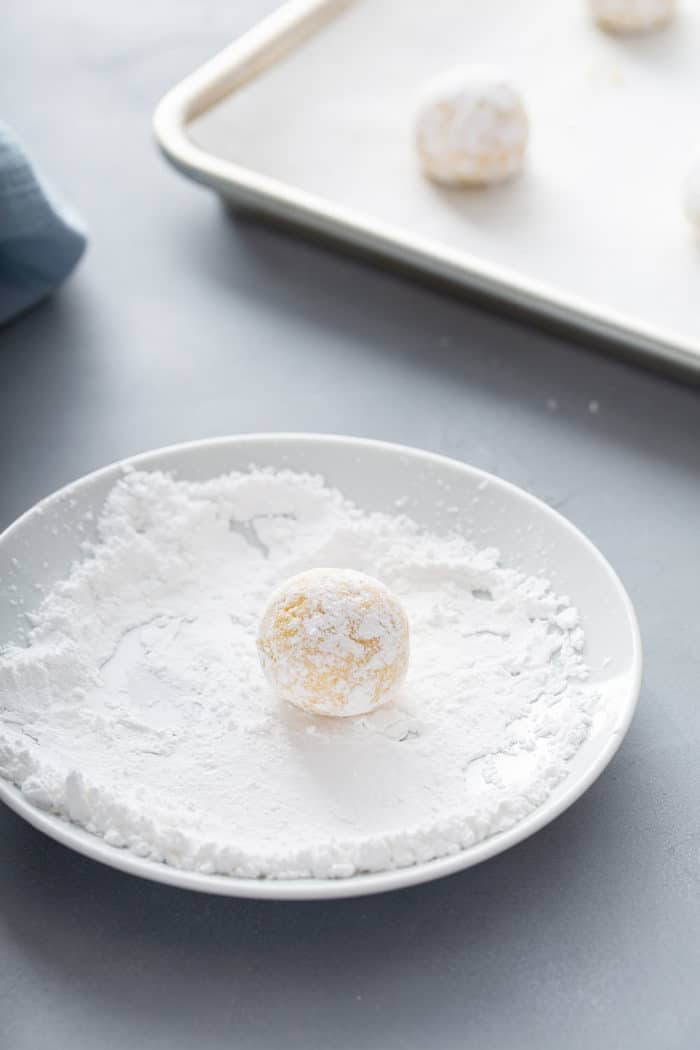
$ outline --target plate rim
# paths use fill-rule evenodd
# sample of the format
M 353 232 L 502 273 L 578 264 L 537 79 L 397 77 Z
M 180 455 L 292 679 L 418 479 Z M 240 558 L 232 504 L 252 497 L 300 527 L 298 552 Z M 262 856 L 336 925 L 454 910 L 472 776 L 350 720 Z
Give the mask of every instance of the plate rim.
M 54 501 L 68 497 L 77 490 L 126 467 L 137 469 L 148 460 L 197 448 L 243 445 L 247 444 L 324 443 L 372 449 L 412 458 L 425 464 L 436 463 L 485 480 L 533 504 L 573 536 L 601 566 L 611 582 L 625 614 L 632 642 L 633 666 L 617 723 L 587 768 L 578 777 L 564 779 L 562 792 L 553 803 L 551 797 L 512 827 L 449 856 L 383 872 L 358 874 L 342 879 L 256 879 L 222 875 L 211 875 L 182 869 L 135 855 L 108 843 L 67 820 L 33 807 L 16 786 L 0 777 L 0 800 L 28 823 L 62 845 L 122 872 L 179 888 L 223 896 L 269 900 L 312 900 L 345 898 L 375 894 L 419 884 L 462 871 L 509 849 L 550 823 L 576 802 L 604 771 L 624 739 L 638 703 L 642 677 L 642 643 L 637 617 L 631 600 L 617 573 L 593 542 L 565 516 L 528 491 L 503 478 L 458 459 L 421 448 L 382 440 L 330 433 L 282 431 L 234 434 L 166 445 L 123 458 L 77 478 L 35 503 L 0 533 L 0 547 L 33 516 Z

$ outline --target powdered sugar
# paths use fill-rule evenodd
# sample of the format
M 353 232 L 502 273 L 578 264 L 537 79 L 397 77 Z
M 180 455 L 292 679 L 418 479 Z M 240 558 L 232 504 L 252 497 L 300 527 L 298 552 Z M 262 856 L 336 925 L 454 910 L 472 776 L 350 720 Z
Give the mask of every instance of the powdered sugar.
M 462 535 L 427 535 L 405 515 L 364 514 L 315 476 L 255 469 L 201 483 L 180 482 L 160 473 L 127 472 L 111 493 L 99 524 L 100 542 L 45 599 L 36 617 L 27 648 L 10 648 L 0 655 L 0 769 L 35 805 L 56 812 L 121 847 L 183 868 L 253 877 L 345 876 L 406 865 L 455 852 L 511 825 L 543 802 L 567 772 L 567 763 L 585 738 L 596 697 L 582 660 L 583 634 L 572 604 L 552 594 L 548 584 L 501 567 L 496 550 L 477 551 Z M 341 566 L 377 576 L 401 598 L 411 622 L 412 654 L 407 681 L 394 702 L 366 717 L 339 720 L 310 716 L 276 700 L 260 672 L 255 643 L 259 616 L 272 589 L 290 576 L 313 566 Z

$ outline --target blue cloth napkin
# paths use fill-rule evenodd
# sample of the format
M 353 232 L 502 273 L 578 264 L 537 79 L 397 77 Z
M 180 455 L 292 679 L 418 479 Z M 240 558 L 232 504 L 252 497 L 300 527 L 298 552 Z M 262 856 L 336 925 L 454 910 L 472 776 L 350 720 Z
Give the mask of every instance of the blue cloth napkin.
M 52 292 L 72 270 L 82 255 L 86 245 L 86 235 L 81 221 L 57 196 L 48 184 L 36 172 L 20 144 L 5 125 L 0 124 L 0 324 L 29 308 Z

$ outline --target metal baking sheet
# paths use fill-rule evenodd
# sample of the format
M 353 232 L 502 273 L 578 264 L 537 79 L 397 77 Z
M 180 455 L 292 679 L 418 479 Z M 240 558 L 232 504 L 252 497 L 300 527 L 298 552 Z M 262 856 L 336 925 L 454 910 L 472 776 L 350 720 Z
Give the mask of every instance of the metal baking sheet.
M 585 0 L 540 0 L 536 5 L 500 0 L 293 0 L 173 89 L 155 111 L 155 132 L 164 154 L 182 171 L 228 198 L 583 330 L 606 337 L 608 343 L 700 371 L 700 242 L 682 215 L 680 184 L 700 134 L 696 129 L 700 88 L 700 9 L 682 5 L 675 23 L 662 32 L 633 38 L 608 36 L 592 25 Z M 412 123 L 416 95 L 427 78 L 456 63 L 491 62 L 507 70 L 524 94 L 532 122 L 532 137 L 525 173 L 510 183 L 487 190 L 445 190 L 423 178 L 414 157 Z

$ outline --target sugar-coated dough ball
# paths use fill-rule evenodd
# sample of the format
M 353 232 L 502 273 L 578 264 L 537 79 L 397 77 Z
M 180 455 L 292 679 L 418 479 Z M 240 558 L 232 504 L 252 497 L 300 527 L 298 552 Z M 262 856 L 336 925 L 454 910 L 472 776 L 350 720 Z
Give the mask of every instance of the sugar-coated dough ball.
M 695 224 L 700 230 L 700 151 L 695 157 L 687 174 L 683 191 L 683 202 L 686 215 L 691 223 Z
M 409 658 L 409 630 L 407 617 L 399 601 L 380 581 L 356 571 L 322 568 L 306 571 L 292 578 L 273 593 L 263 613 L 258 634 L 258 649 L 263 670 L 270 684 L 282 698 L 311 714 L 350 716 L 369 712 L 392 698 L 404 679 Z
M 616 32 L 641 32 L 660 27 L 668 23 L 674 14 L 675 0 L 589 0 L 594 19 L 604 28 Z
M 439 76 L 426 86 L 418 108 L 416 122 L 416 147 L 423 169 L 428 176 L 441 183 L 452 185 L 482 185 L 502 181 L 521 169 L 529 135 L 529 122 L 519 93 L 498 70 L 483 66 L 453 69 Z

